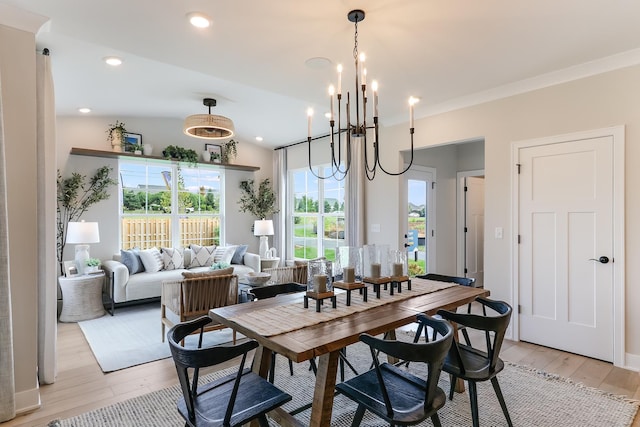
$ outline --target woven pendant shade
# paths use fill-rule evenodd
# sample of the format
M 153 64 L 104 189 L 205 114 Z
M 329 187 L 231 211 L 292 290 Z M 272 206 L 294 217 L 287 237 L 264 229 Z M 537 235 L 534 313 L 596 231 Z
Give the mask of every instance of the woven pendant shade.
M 207 114 L 198 114 L 189 116 L 185 120 L 183 130 L 184 134 L 194 137 L 204 139 L 223 139 L 232 137 L 235 132 L 234 125 L 231 119 L 223 116 Z M 203 104 L 209 107 L 209 113 L 211 106 L 216 106 L 216 101 L 207 97 Z

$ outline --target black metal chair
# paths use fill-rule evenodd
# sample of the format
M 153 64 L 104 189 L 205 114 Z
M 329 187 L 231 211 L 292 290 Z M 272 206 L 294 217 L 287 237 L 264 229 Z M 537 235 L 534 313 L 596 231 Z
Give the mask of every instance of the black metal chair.
M 446 394 L 437 385 L 444 360 L 453 340 L 453 328 L 447 322 L 430 317 L 420 313 L 416 318 L 420 324 L 433 328 L 437 333 L 437 340 L 426 343 L 410 343 L 380 339 L 367 334 L 360 335 L 360 340 L 369 345 L 375 368 L 337 385 L 335 389 L 357 403 L 358 407 L 351 426 L 359 426 L 367 409 L 392 425 L 414 425 L 430 417 L 435 427 L 441 426 L 437 412 L 446 403 Z M 416 362 L 425 362 L 428 367 L 427 379 L 420 378 L 390 363 L 380 364 L 376 355 L 377 350 L 393 357 Z
M 462 286 L 474 287 L 475 278 L 452 276 L 429 273 L 430 274 L 416 276 L 416 277 L 430 280 L 451 283 L 455 283 Z M 462 332 L 466 343 L 470 345 L 470 340 L 467 332 L 463 326 L 458 329 Z M 423 331 L 423 329 L 419 324 L 416 334 L 413 341 L 417 343 Z M 471 313 L 472 304 L 468 304 L 467 313 Z M 428 331 L 424 328 L 425 338 L 428 342 L 428 336 L 427 338 Z
M 177 409 L 185 421 L 186 427 L 240 426 L 257 418 L 262 427 L 268 427 L 268 422 L 265 414 L 292 399 L 290 395 L 282 391 L 255 373 L 244 368 L 248 352 L 258 347 L 258 343 L 252 340 L 236 345 L 223 345 L 201 348 L 203 331 L 212 320 L 206 316 L 174 326 L 168 331 L 167 336 L 183 395 L 178 401 Z M 232 359 L 242 355 L 242 358 L 237 372 L 203 385 L 198 385 L 199 369 L 206 367 L 216 365 Z M 180 345 L 184 337 L 200 329 L 200 336 L 198 348 L 187 348 Z M 189 369 L 193 369 L 192 379 L 189 376 Z
M 443 370 L 451 375 L 451 386 L 449 398 L 453 399 L 455 384 L 457 378 L 467 381 L 468 385 L 473 423 L 474 427 L 479 427 L 478 402 L 476 383 L 490 380 L 509 426 L 513 426 L 498 382 L 497 375 L 504 367 L 503 361 L 498 357 L 511 316 L 512 308 L 507 303 L 478 297 L 475 301 L 496 312 L 489 315 L 480 315 L 455 313 L 439 309 L 438 314 L 444 319 L 472 329 L 484 331 L 485 335 L 485 348 L 474 347 L 470 344 L 463 344 L 454 341 L 450 351 L 445 360 Z

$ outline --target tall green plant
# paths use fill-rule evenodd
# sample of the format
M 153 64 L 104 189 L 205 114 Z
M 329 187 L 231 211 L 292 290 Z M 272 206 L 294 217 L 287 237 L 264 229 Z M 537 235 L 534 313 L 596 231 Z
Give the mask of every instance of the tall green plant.
M 87 183 L 87 176 L 75 172 L 68 178 L 62 178 L 59 169 L 57 175 L 57 258 L 62 275 L 64 272 L 62 261 L 64 249 L 66 244 L 67 227 L 69 222 L 75 222 L 93 205 L 110 197 L 108 190 L 110 186 L 118 184 L 109 176 L 113 169 L 107 166 L 103 166 L 97 170 L 93 177 L 91 177 Z
M 240 205 L 240 212 L 249 212 L 259 219 L 263 219 L 270 215 L 280 211 L 276 206 L 276 196 L 270 184 L 269 178 L 262 180 L 256 191 L 254 180 L 242 181 L 240 187 L 242 194 L 238 202 Z

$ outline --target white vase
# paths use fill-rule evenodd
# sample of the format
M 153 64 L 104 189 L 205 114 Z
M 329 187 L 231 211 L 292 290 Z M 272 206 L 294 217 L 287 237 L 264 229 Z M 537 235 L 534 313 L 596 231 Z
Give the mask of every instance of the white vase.
M 149 144 L 144 144 L 143 147 L 143 155 L 148 156 L 150 156 L 152 153 L 153 147 Z
M 210 152 L 205 150 L 205 151 L 202 152 L 202 158 L 204 162 L 210 162 L 211 160 L 211 154 Z

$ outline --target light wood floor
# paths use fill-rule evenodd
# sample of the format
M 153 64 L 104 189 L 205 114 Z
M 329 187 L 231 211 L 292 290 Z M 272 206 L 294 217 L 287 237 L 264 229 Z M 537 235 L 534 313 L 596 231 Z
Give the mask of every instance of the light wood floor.
M 42 407 L 38 410 L 2 424 L 2 427 L 25 426 L 35 427 L 46 426 L 49 421 L 58 418 L 65 418 L 167 387 L 177 382 L 176 372 L 171 358 L 146 364 L 107 374 L 102 373 L 79 327 L 73 323 L 59 323 L 58 328 L 58 374 L 56 384 L 41 386 Z M 511 362 L 526 365 L 563 376 L 592 387 L 636 399 L 640 399 L 640 374 L 612 366 L 611 364 L 523 342 L 517 343 L 506 341 L 500 354 L 502 358 Z M 640 427 L 640 420 L 637 416 L 632 427 Z

